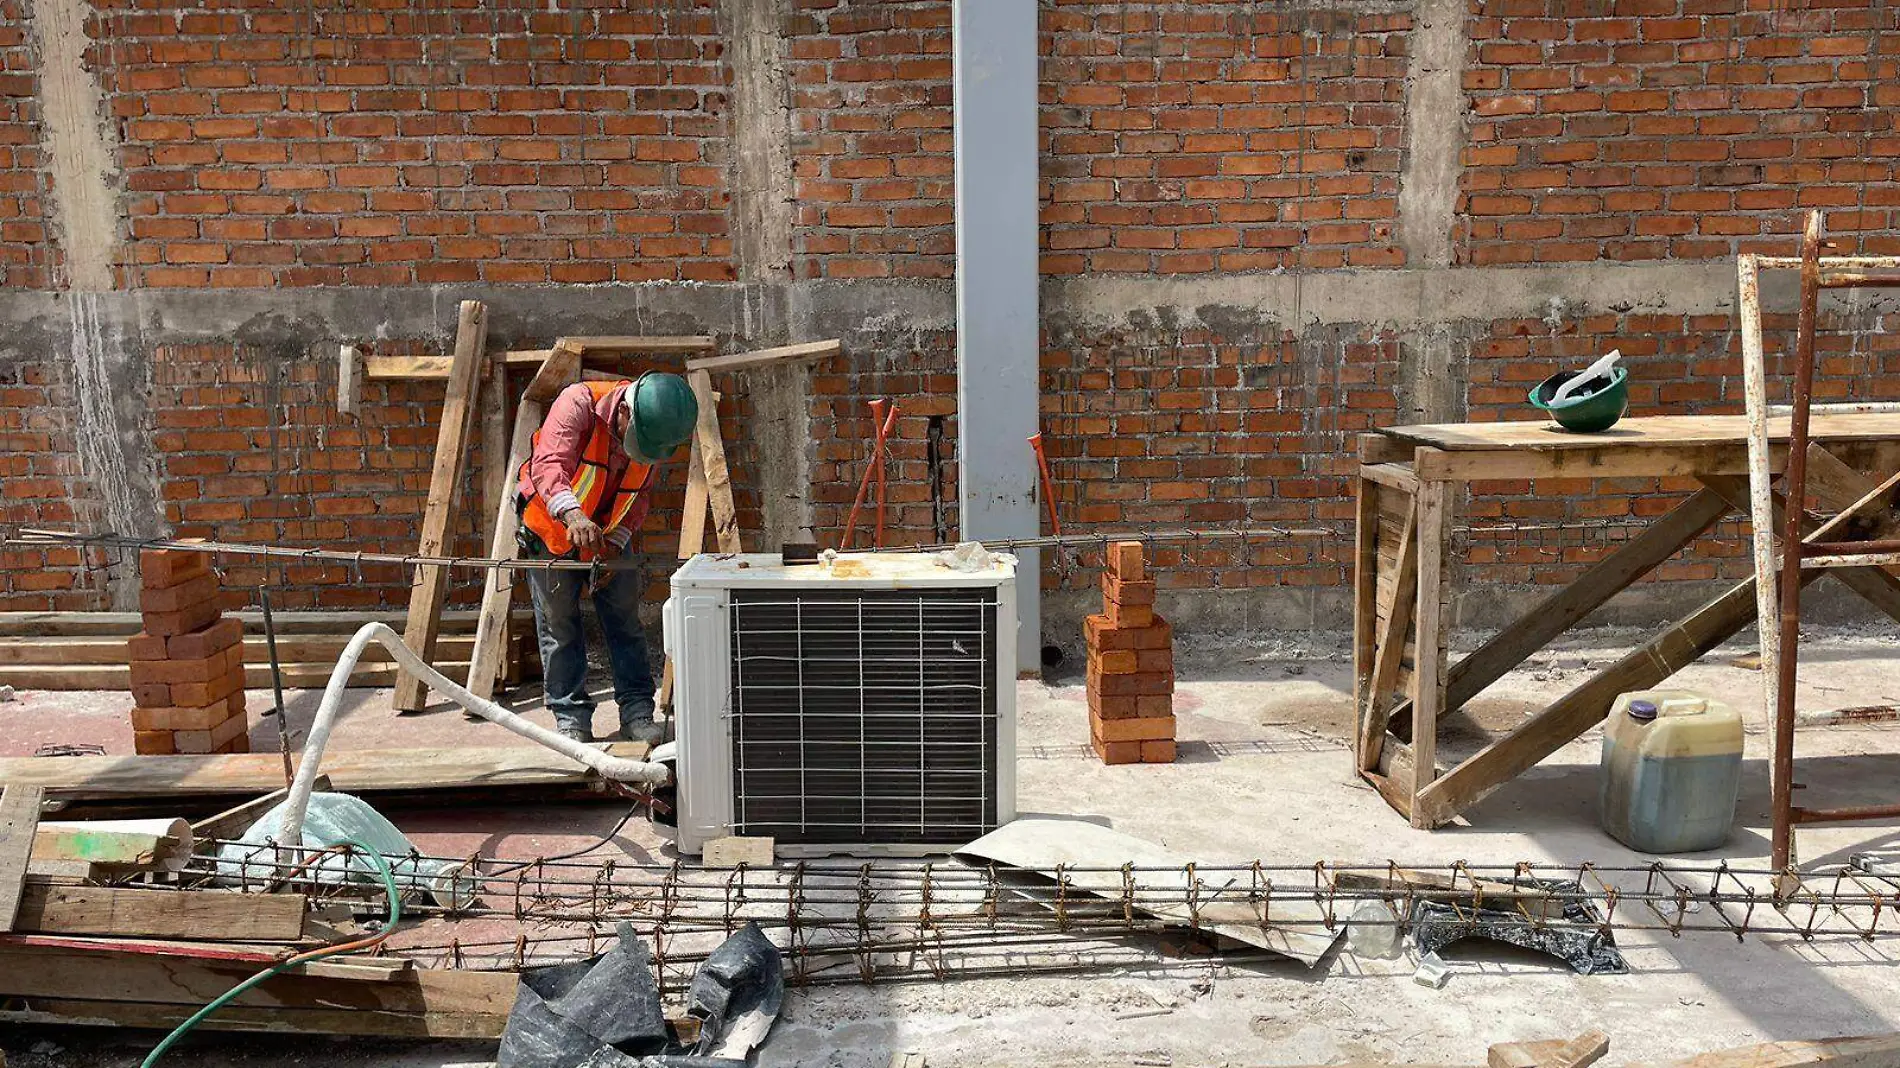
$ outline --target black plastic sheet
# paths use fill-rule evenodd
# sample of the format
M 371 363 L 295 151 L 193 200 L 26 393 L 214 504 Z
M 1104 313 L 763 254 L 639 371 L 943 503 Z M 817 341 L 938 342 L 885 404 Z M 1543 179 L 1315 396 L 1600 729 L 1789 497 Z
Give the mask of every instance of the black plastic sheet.
M 1470 937 L 1510 944 L 1556 957 L 1580 975 L 1628 974 L 1628 966 L 1615 946 L 1613 934 L 1602 926 L 1602 917 L 1593 904 L 1576 898 L 1582 888 L 1574 881 L 1522 879 L 1522 886 L 1546 889 L 1566 900 L 1563 913 L 1566 929 L 1555 929 L 1532 921 L 1513 908 L 1479 909 L 1421 900 L 1414 903 L 1410 920 L 1418 953 L 1423 956 Z

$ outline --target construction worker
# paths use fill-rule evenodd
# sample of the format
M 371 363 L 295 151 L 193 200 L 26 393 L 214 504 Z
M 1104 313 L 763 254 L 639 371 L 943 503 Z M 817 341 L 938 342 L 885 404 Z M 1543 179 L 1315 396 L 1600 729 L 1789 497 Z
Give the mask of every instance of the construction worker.
M 691 388 L 679 375 L 651 372 L 634 381 L 584 382 L 567 387 L 552 403 L 519 478 L 517 506 L 521 518 L 518 539 L 522 557 L 610 561 L 625 555 L 650 503 L 648 491 L 658 484 L 658 469 L 693 433 L 699 408 Z M 586 689 L 588 666 L 581 611 L 582 594 L 589 591 L 607 641 L 622 739 L 658 742 L 662 732 L 654 722 L 654 685 L 638 611 L 643 575 L 634 569 L 595 572 L 553 570 L 528 572 L 548 705 L 563 736 L 591 742 L 594 701 Z

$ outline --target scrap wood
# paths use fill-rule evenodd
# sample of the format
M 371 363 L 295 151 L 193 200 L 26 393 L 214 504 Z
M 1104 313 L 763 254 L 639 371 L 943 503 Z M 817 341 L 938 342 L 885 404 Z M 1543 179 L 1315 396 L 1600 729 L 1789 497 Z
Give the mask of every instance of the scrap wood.
M 1790 1040 L 1765 1043 L 1706 1053 L 1649 1067 L 1654 1068 L 1804 1068 L 1811 1065 L 1826 1065 L 1830 1068 L 1890 1068 L 1900 1061 L 1900 1032 L 1807 1041 Z
M 47 885 L 29 876 L 15 923 L 16 930 L 35 933 L 217 942 L 299 941 L 303 938 L 307 899 L 302 894 L 253 894 L 227 890 L 186 890 Z
M 162 799 L 179 796 L 196 797 L 264 794 L 282 786 L 281 757 L 275 752 L 201 756 L 100 756 L 0 758 L 0 784 L 37 786 L 58 800 Z M 542 747 L 530 745 L 441 749 L 332 750 L 324 755 L 324 771 L 338 790 L 355 794 L 400 793 L 477 789 L 490 792 L 503 787 L 598 786 L 601 781 L 593 771 Z M 639 760 L 649 749 L 643 742 L 618 742 L 605 747 L 608 754 Z
M 36 866 L 43 862 L 73 862 L 110 868 L 177 871 L 182 868 L 191 855 L 194 839 L 189 822 L 176 818 L 41 822 L 33 840 L 32 859 Z
M 515 577 L 511 569 L 493 568 L 486 575 L 466 687 L 479 698 L 492 698 L 502 677 L 511 619 Z M 529 460 L 534 436 L 546 416 L 548 405 L 562 390 L 579 380 L 583 347 L 574 339 L 563 338 L 552 348 L 521 395 L 510 440 L 507 471 L 516 472 Z M 490 542 L 490 557 L 509 560 L 517 555 L 516 535 L 520 522 L 513 493 L 504 493 L 497 503 Z
M 744 352 L 690 359 L 686 363 L 687 372 L 717 373 L 794 364 L 827 358 L 842 353 L 842 344 L 838 338 Z
M 16 917 L 21 907 L 38 820 L 45 793 L 41 786 L 9 783 L 0 792 L 0 933 L 15 930 Z
M 357 975 L 284 973 L 250 990 L 202 1022 L 201 1029 L 371 1036 L 498 1039 L 513 1006 L 518 979 L 512 972 L 411 968 L 394 973 L 363 963 Z M 91 948 L 17 946 L 0 942 L 0 1004 L 23 1006 L 0 1011 L 0 1022 L 73 1024 L 169 1029 L 258 970 L 257 961 L 205 959 Z
M 473 425 L 479 372 L 484 364 L 489 315 L 481 301 L 461 301 L 453 361 L 442 411 L 417 553 L 424 556 L 440 555 L 446 547 L 453 506 L 460 486 L 469 437 Z M 434 662 L 441 613 L 448 595 L 448 568 L 426 563 L 417 567 L 402 641 L 426 662 Z M 392 706 L 398 711 L 421 711 L 428 691 L 419 676 L 398 667 Z

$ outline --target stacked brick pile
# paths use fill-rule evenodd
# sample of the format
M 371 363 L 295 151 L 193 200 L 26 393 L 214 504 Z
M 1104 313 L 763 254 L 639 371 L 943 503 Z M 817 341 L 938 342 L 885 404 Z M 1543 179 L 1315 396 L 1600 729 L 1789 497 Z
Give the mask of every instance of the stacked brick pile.
M 129 642 L 135 752 L 142 754 L 199 754 L 248 752 L 241 622 L 221 616 L 219 579 L 209 568 L 208 554 L 178 550 L 145 550 L 141 555 L 141 609 L 144 629 Z
M 1133 541 L 1111 544 L 1103 580 L 1104 613 L 1086 617 L 1087 689 L 1092 741 L 1096 752 L 1106 764 L 1163 763 L 1175 760 L 1175 722 L 1172 709 L 1174 680 L 1171 627 L 1153 612 L 1156 583 L 1146 576 L 1141 545 Z

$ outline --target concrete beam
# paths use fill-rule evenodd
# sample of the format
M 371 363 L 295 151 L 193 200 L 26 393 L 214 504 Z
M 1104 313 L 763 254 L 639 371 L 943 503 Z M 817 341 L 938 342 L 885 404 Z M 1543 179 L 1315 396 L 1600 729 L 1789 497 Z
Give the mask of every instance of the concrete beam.
M 1037 472 L 1027 440 L 1039 427 L 1037 130 L 1038 106 L 1037 4 L 984 0 L 952 0 L 957 287 L 959 531 L 961 538 L 1023 537 L 1039 534 Z M 1018 574 L 1018 671 L 1039 671 L 1041 645 L 1038 553 L 1022 552 Z

